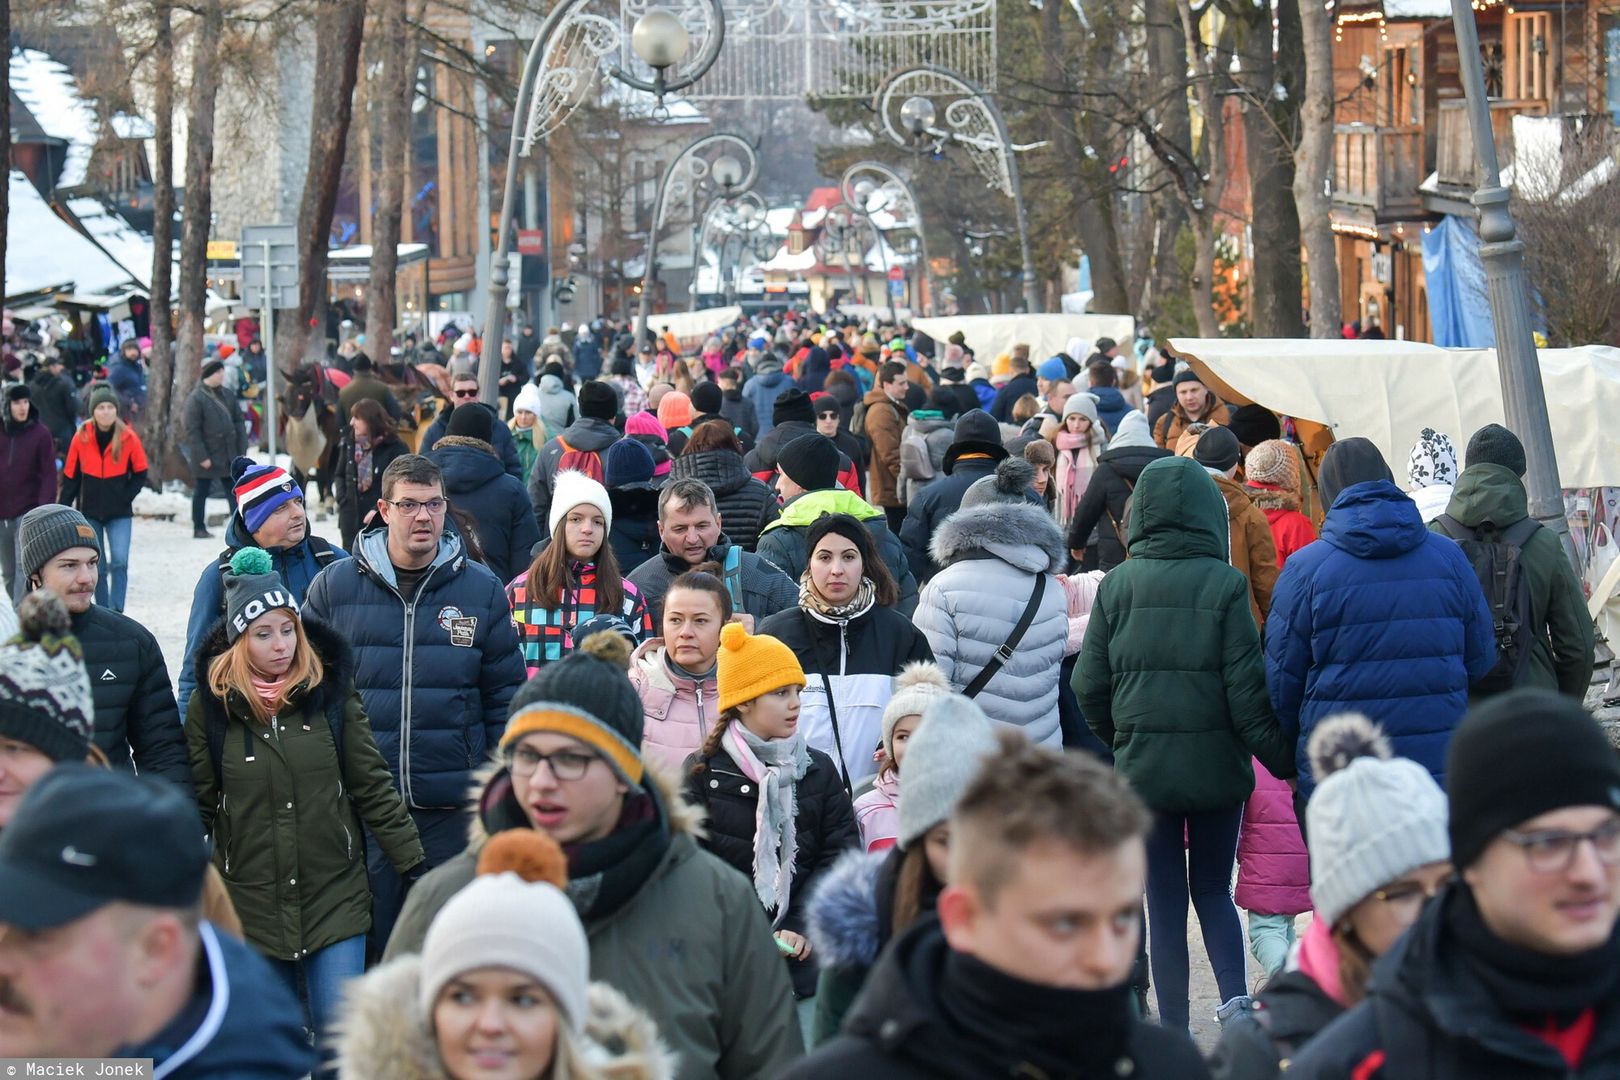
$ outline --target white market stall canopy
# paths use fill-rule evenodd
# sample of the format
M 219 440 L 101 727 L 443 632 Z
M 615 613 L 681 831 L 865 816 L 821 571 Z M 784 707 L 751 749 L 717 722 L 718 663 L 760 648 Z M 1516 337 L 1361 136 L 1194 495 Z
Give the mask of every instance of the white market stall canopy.
M 651 332 L 661 335 L 667 328 L 684 344 L 691 342 L 698 344 L 704 339 L 712 335 L 717 335 L 720 330 L 737 320 L 741 314 L 740 306 L 731 305 L 688 312 L 655 313 L 648 316 L 648 327 Z
M 1127 315 L 1058 313 L 1038 314 L 976 315 L 914 319 L 912 325 L 932 337 L 940 347 L 936 352 L 936 363 L 950 335 L 960 330 L 976 358 L 987 365 L 999 354 L 1008 351 L 1017 343 L 1029 343 L 1032 364 L 1038 366 L 1041 361 L 1064 352 L 1071 338 L 1082 338 L 1089 352 L 1090 344 L 1100 337 L 1109 337 L 1127 348 L 1135 332 L 1135 319 Z
M 1397 476 L 1402 478 L 1409 453 L 1424 426 L 1445 433 L 1460 450 L 1473 432 L 1488 423 L 1505 421 L 1495 350 L 1445 349 L 1421 343 L 1395 341 L 1268 339 L 1171 339 L 1173 350 L 1213 379 L 1212 389 L 1238 404 L 1255 402 L 1284 415 L 1323 424 L 1338 438 L 1362 436 L 1376 444 Z M 1538 351 L 1562 488 L 1620 486 L 1620 433 L 1612 421 L 1620 412 L 1620 348 L 1588 346 Z

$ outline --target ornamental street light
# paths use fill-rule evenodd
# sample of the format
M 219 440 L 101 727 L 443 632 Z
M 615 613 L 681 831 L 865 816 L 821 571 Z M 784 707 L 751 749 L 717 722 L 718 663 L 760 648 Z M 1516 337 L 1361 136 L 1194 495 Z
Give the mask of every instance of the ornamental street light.
M 1541 372 L 1530 321 L 1528 280 L 1523 267 L 1523 243 L 1518 240 L 1510 209 L 1510 193 L 1502 186 L 1489 110 L 1476 22 L 1470 0 L 1451 0 L 1461 77 L 1474 145 L 1479 158 L 1480 182 L 1470 201 L 1479 209 L 1480 254 L 1494 326 L 1499 374 L 1507 423 L 1523 440 L 1528 467 L 1525 479 L 1530 515 L 1559 536 L 1578 576 L 1582 573 L 1568 532 Z
M 931 284 L 928 280 L 928 260 L 925 234 L 916 192 L 906 179 L 883 163 L 874 161 L 860 161 L 850 166 L 842 176 L 841 189 L 844 199 L 865 216 L 879 236 L 879 247 L 882 251 L 883 238 L 872 219 L 872 212 L 885 211 L 896 223 L 895 228 L 903 228 L 902 221 L 909 217 L 911 230 L 917 238 L 924 291 L 931 295 Z M 873 195 L 882 192 L 885 198 L 877 207 L 872 205 Z M 920 102 L 932 110 L 932 105 L 926 98 L 914 98 Z M 895 315 L 892 290 L 890 296 L 891 318 Z
M 1033 314 L 1040 308 L 1029 239 L 1029 225 L 1016 158 L 1017 147 L 1011 142 L 1004 116 L 990 94 L 958 72 L 940 65 L 922 64 L 890 75 L 878 90 L 873 102 L 887 136 L 897 145 L 910 148 L 926 137 L 963 146 L 987 183 L 1012 198 L 1021 248 L 1023 295 L 1026 310 Z M 935 127 L 935 106 L 924 94 L 946 94 L 954 96 L 943 111 L 948 130 Z
M 509 248 L 518 174 L 517 162 L 564 123 L 589 93 L 603 59 L 620 48 L 621 36 L 616 23 L 587 11 L 593 0 L 560 0 L 545 18 L 526 55 L 513 112 L 513 124 L 489 286 L 479 370 L 480 400 L 493 406 L 497 401 L 501 344 L 504 337 Z M 608 74 L 628 86 L 656 96 L 655 116 L 664 111 L 664 96 L 692 85 L 714 64 L 724 40 L 725 20 L 722 0 L 685 0 L 682 11 L 699 10 L 704 22 L 702 47 L 690 61 L 691 33 L 676 15 L 662 7 L 645 11 L 631 29 L 631 51 L 654 72 L 650 82 L 614 64 Z
M 677 180 L 690 183 L 694 189 L 706 179 L 711 181 L 719 198 L 730 201 L 748 190 L 757 178 L 759 163 L 753 147 L 741 137 L 728 133 L 717 133 L 698 138 L 682 150 L 664 173 L 656 195 L 644 262 L 635 335 L 637 349 L 646 342 L 658 238 L 665 214 L 668 193 Z M 694 274 L 697 259 L 694 251 Z

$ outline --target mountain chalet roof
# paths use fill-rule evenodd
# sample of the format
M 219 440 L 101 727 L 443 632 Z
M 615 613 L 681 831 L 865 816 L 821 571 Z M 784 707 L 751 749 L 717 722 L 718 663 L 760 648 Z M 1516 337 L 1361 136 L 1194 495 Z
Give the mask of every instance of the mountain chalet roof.
M 137 276 L 136 272 L 123 266 L 58 215 L 46 203 L 24 174 L 14 169 L 9 172 L 9 211 L 5 271 L 5 295 L 18 296 L 54 290 L 69 290 L 81 294 L 107 294 L 133 287 L 144 289 L 142 282 L 149 278 L 151 259 L 149 241 L 145 274 Z
M 71 187 L 85 183 L 91 154 L 97 140 L 99 123 L 95 109 L 81 94 L 74 76 L 67 67 L 45 53 L 29 49 L 21 49 L 11 52 L 9 63 L 10 86 L 12 91 L 30 112 L 46 135 L 66 141 L 68 147 L 65 164 L 56 186 Z

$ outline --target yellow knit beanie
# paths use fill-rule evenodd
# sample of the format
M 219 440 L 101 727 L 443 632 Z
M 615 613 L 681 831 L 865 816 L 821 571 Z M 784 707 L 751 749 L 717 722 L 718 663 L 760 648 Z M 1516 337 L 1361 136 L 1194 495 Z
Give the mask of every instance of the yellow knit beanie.
M 991 369 L 991 377 L 1004 376 L 1010 376 L 1011 366 L 1010 355 L 1006 353 L 1000 353 L 994 358 Z
M 775 690 L 791 685 L 803 687 L 805 683 L 803 671 L 793 651 L 778 639 L 768 635 L 752 635 L 739 623 L 728 623 L 722 630 L 717 673 L 719 708 L 723 712 Z

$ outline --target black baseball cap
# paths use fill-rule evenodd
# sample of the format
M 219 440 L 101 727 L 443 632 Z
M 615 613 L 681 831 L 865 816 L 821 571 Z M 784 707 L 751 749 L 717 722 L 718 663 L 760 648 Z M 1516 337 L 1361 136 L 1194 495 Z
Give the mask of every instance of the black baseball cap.
M 174 909 L 198 904 L 209 859 L 207 844 L 194 801 L 169 783 L 128 773 L 78 764 L 62 764 L 48 772 L 25 795 L 0 839 L 0 923 L 32 931 L 54 928 L 76 920 L 113 901 Z

